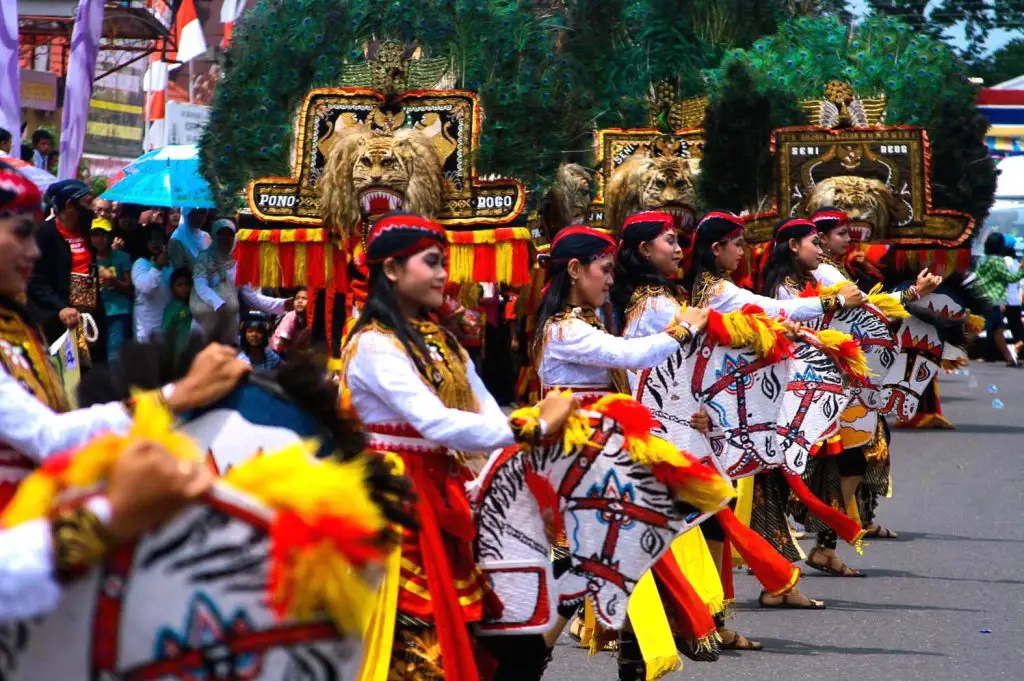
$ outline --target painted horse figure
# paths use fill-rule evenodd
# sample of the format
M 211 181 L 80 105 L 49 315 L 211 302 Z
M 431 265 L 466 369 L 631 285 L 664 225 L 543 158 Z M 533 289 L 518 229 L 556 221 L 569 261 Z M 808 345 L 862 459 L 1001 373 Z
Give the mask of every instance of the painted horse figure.
M 0 680 L 54 679 L 88 681 L 99 679 L 230 679 L 250 681 L 292 679 L 333 681 L 355 679 L 363 659 L 360 636 L 343 635 L 326 615 L 307 622 L 280 615 L 267 598 L 274 512 L 259 501 L 220 481 L 205 498 L 132 545 L 116 549 L 106 560 L 68 588 L 57 612 L 34 621 L 0 626 Z M 222 471 L 267 451 L 317 436 L 323 444 L 322 452 L 346 460 L 361 456 L 362 441 L 353 424 L 336 416 L 337 388 L 324 381 L 322 369 L 311 363 L 301 363 L 275 377 L 254 377 L 220 403 L 200 413 L 189 415 L 180 429 L 194 436 Z M 382 500 L 395 493 L 408 499 L 407 481 L 391 475 L 382 462 L 366 461 L 367 483 L 385 516 L 405 522 L 399 505 Z M 172 372 L 139 379 L 98 377 L 83 391 L 97 401 L 127 397 L 128 386 L 154 387 L 177 377 Z M 149 360 L 160 348 L 141 346 L 127 350 Z M 369 590 L 380 573 L 372 569 L 366 580 Z
M 709 511 L 720 508 L 732 493 L 723 478 L 693 461 L 673 469 L 680 475 L 704 475 L 706 486 L 699 498 L 691 497 L 659 476 L 657 467 L 639 463 L 621 426 L 614 418 L 594 412 L 586 412 L 592 432 L 586 443 L 568 451 L 562 443 L 510 449 L 492 457 L 470 490 L 478 521 L 476 548 L 481 567 L 487 571 L 506 608 L 500 620 L 485 623 L 480 630 L 484 634 L 543 632 L 551 628 L 556 609 L 573 609 L 588 598 L 598 621 L 606 629 L 620 629 L 625 621 L 627 602 L 638 580 L 659 560 L 676 537 L 688 527 L 689 511 L 679 501 L 686 501 Z M 551 571 L 552 527 L 565 530 L 572 565 L 556 582 Z
M 772 348 L 759 348 L 743 341 L 733 342 L 724 334 L 712 332 L 699 334 L 687 345 L 658 366 L 641 373 L 636 399 L 652 410 L 663 430 L 663 436 L 675 445 L 694 452 L 705 452 L 708 446 L 720 470 L 735 480 L 768 469 L 781 468 L 794 473 L 802 473 L 809 451 L 833 425 L 845 405 L 845 376 L 827 351 L 808 330 L 794 344 L 761 315 L 741 312 L 717 316 L 731 321 L 746 318 L 764 327 L 771 338 Z M 713 423 L 708 437 L 692 429 L 688 416 L 704 408 Z M 718 323 L 710 328 L 723 328 Z
M 947 278 L 937 290 L 906 306 L 910 316 L 902 321 L 896 333 L 901 349 L 892 366 L 885 376 L 879 392 L 880 412 L 904 421 L 910 421 L 917 412 L 922 398 L 941 368 L 954 368 L 966 362 L 968 344 L 981 330 L 984 317 L 990 305 L 977 290 L 973 278 L 955 275 Z

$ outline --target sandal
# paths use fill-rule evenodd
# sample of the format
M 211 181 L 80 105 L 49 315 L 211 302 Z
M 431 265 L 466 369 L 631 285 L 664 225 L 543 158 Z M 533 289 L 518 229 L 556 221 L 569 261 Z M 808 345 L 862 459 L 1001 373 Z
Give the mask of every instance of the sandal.
M 889 529 L 879 525 L 870 525 L 865 531 L 864 538 L 884 539 L 897 539 L 899 534 Z
M 781 595 L 781 602 L 777 603 L 768 603 L 764 600 L 766 596 L 770 597 L 768 592 L 762 590 L 758 600 L 760 608 L 791 609 L 823 610 L 827 607 L 824 601 L 810 598 L 801 593 L 797 595 L 804 597 L 806 604 L 795 599 L 791 593 L 786 593 Z
M 725 629 L 719 631 L 720 636 L 724 630 L 733 634 L 733 638 L 727 642 L 724 637 L 722 641 L 719 645 L 720 650 L 749 651 L 759 651 L 763 650 L 763 644 L 759 642 L 751 640 L 742 635 L 737 632 Z
M 712 638 L 707 645 L 698 645 L 688 638 L 680 636 L 675 636 L 675 643 L 678 651 L 691 660 L 701 662 L 716 662 L 720 657 L 720 650 L 719 643 Z
M 813 550 L 805 562 L 808 566 L 821 572 L 835 576 L 846 577 L 865 577 L 864 573 L 858 571 L 845 564 L 838 555 L 826 556 L 826 561 L 824 564 L 812 562 L 812 557 L 817 553 Z

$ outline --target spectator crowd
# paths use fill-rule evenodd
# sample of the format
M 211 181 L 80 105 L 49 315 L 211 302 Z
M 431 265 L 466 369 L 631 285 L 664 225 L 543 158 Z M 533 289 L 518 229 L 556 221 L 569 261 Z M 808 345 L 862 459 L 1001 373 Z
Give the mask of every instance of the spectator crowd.
M 76 328 L 82 365 L 116 361 L 121 347 L 130 339 L 145 342 L 162 339 L 177 352 L 186 352 L 193 337 L 239 347 L 240 356 L 258 368 L 275 368 L 288 353 L 309 343 L 307 324 L 307 296 L 305 291 L 261 291 L 235 282 L 235 223 L 204 209 L 170 209 L 112 204 L 93 195 L 87 184 L 73 179 L 52 183 L 45 195 L 48 217 L 36 234 L 41 253 L 30 276 L 26 305 L 43 328 L 47 342 L 53 343 L 67 330 Z

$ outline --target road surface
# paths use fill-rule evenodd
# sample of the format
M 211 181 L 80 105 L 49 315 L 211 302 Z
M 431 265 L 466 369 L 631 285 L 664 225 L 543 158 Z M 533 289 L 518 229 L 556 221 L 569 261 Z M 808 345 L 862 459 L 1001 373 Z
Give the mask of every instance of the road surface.
M 753 577 L 736 573 L 737 616 L 729 625 L 765 644 L 765 652 L 725 653 L 717 663 L 686 662 L 685 670 L 667 676 L 666 681 L 769 681 L 952 681 L 1000 679 L 1024 680 L 1024 371 L 971 361 L 967 374 L 943 376 L 940 385 L 943 412 L 956 426 L 956 431 L 894 431 L 892 448 L 895 497 L 881 502 L 879 520 L 901 534 L 897 541 L 873 540 L 862 558 L 840 545 L 840 551 L 853 566 L 868 573 L 865 579 L 838 579 L 807 569 L 800 585 L 805 594 L 826 600 L 829 608 L 821 612 L 765 610 L 757 608 L 758 588 Z M 617 678 L 615 659 L 609 652 L 590 657 L 563 634 L 545 678 L 554 681 L 612 681 Z M 1003 402 L 1003 409 L 993 408 L 995 398 Z

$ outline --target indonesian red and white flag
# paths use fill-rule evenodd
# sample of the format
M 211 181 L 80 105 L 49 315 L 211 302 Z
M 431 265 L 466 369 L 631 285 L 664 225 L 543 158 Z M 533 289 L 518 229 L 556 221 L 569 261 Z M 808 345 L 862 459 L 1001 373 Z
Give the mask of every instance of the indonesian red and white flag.
M 177 61 L 183 64 L 206 52 L 207 46 L 200 22 L 195 7 L 194 0 L 183 0 L 179 8 L 176 19 L 177 37 Z
M 246 0 L 224 0 L 220 14 L 220 18 L 223 25 L 223 37 L 221 43 L 221 47 L 225 49 L 229 47 L 233 33 L 233 27 L 235 23 L 241 15 L 245 8 Z
M 146 72 L 143 83 L 143 88 L 146 95 L 145 121 L 146 127 L 143 145 L 144 151 L 148 151 L 165 146 L 165 114 L 168 83 L 168 63 L 161 61 L 152 61 Z

